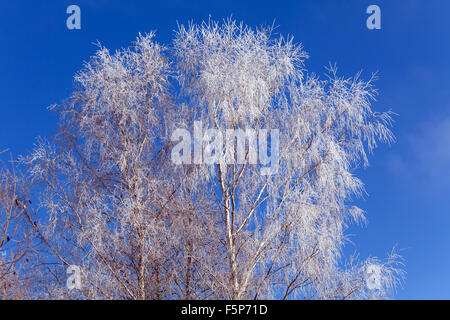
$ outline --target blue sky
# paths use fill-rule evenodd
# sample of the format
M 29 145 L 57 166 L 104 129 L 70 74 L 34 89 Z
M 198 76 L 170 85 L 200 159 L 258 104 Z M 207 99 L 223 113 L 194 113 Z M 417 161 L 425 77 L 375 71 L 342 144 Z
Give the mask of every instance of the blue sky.
M 45 109 L 48 105 L 59 102 L 71 93 L 73 75 L 97 49 L 93 44 L 97 40 L 112 50 L 129 45 L 139 32 L 157 31 L 157 41 L 166 44 L 170 43 L 177 22 L 208 20 L 209 14 L 215 21 L 232 16 L 253 27 L 275 23 L 279 34 L 293 35 L 296 42 L 301 42 L 310 56 L 306 63 L 308 71 L 324 74 L 324 66 L 336 62 L 341 74 L 349 76 L 363 69 L 363 77 L 369 78 L 371 72 L 378 71 L 380 79 L 376 84 L 381 92 L 373 108 L 380 111 L 390 109 L 397 113 L 394 130 L 397 140 L 391 147 L 381 145 L 370 158 L 371 166 L 357 172 L 365 183 L 368 195 L 356 202 L 367 212 L 369 223 L 365 228 L 350 227 L 353 243 L 346 249 L 359 251 L 363 259 L 371 255 L 383 257 L 396 245 L 405 259 L 407 276 L 404 286 L 394 296 L 399 299 L 450 299 L 450 88 L 449 84 L 450 66 L 450 2 L 442 0 L 403 0 L 265 1 L 196 1 L 192 0 L 140 1 L 79 0 L 65 1 L 2 1 L 0 5 L 0 38 L 2 45 L 0 52 L 0 151 L 7 148 L 16 156 L 31 150 L 37 136 L 50 136 L 55 132 L 57 116 Z M 66 7 L 75 3 L 81 7 L 81 30 L 67 30 L 66 25 Z M 365 9 L 373 3 L 381 8 L 381 30 L 367 30 Z

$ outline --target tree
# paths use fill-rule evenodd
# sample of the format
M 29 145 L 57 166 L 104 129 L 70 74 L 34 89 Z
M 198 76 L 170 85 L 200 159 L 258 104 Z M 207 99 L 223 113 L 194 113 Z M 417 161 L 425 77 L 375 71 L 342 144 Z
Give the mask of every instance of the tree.
M 20 176 L 17 176 L 13 166 L 11 171 L 6 164 L 0 163 L 3 165 L 0 171 L 0 299 L 21 299 L 30 297 L 30 276 L 27 267 L 31 250 L 35 237 L 35 233 L 28 225 L 19 201 L 22 201 L 21 196 L 24 192 L 20 189 L 23 184 Z
M 358 75 L 350 79 L 339 78 L 333 66 L 326 81 L 307 74 L 303 64 L 308 55 L 290 39 L 274 39 L 271 28 L 253 30 L 230 19 L 222 24 L 212 22 L 180 26 L 170 49 L 153 42 L 154 34 L 140 35 L 134 45 L 112 54 L 103 46 L 76 76 L 74 93 L 64 104 L 51 107 L 62 115 L 58 134 L 52 143 L 41 139 L 32 154 L 21 159 L 41 199 L 39 204 L 47 226 L 39 232 L 52 253 L 52 263 L 57 263 L 47 281 L 47 297 L 74 297 L 120 299 L 222 299 L 295 298 L 328 299 L 388 297 L 401 278 L 401 270 L 395 268 L 399 257 L 394 253 L 385 260 L 371 259 L 346 263 L 340 253 L 346 241 L 344 230 L 350 221 L 364 221 L 364 211 L 348 203 L 363 191 L 363 183 L 351 172 L 359 163 L 368 164 L 366 153 L 376 147 L 377 141 L 392 142 L 390 112 L 376 113 L 370 107 L 376 93 L 372 79 L 366 82 Z M 83 288 L 75 292 L 64 288 L 65 265 L 81 266 Z M 183 132 L 202 129 L 206 136 L 176 143 Z M 248 141 L 242 144 L 232 135 L 244 132 Z M 367 286 L 369 278 L 376 276 L 375 286 Z M 253 152 L 251 146 L 260 146 L 259 155 Z M 182 163 L 173 160 L 178 157 L 188 160 Z M 253 137 L 248 129 L 252 129 L 259 134 Z M 226 132 L 233 133 L 225 143 Z

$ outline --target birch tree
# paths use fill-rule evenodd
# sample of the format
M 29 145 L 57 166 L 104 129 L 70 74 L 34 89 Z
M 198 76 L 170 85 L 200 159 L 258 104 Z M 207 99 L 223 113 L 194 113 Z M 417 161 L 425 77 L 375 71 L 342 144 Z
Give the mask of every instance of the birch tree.
M 20 176 L 16 174 L 15 170 L 13 165 L 9 166 L 2 162 L 0 162 L 2 166 L 0 170 L 0 300 L 9 299 L 22 299 L 31 297 L 31 280 L 29 269 L 30 253 L 33 249 L 35 234 L 25 217 L 20 203 L 24 199 L 20 197 L 26 193 L 20 188 L 24 186 Z
M 275 37 L 271 28 L 253 29 L 229 19 L 221 24 L 212 21 L 179 27 L 172 44 L 167 48 L 154 42 L 154 33 L 139 36 L 134 44 L 113 54 L 101 46 L 95 55 L 75 77 L 74 93 L 66 102 L 51 108 L 60 114 L 59 132 L 53 141 L 39 140 L 34 151 L 21 159 L 40 199 L 37 209 L 45 218 L 39 231 L 58 267 L 48 277 L 46 298 L 75 297 L 113 299 L 298 299 L 389 298 L 403 274 L 398 267 L 399 257 L 394 253 L 382 260 L 373 257 L 365 261 L 341 256 L 346 240 L 345 231 L 349 222 L 364 223 L 364 211 L 351 204 L 352 198 L 363 193 L 363 184 L 353 173 L 358 165 L 368 165 L 368 154 L 380 143 L 393 142 L 390 112 L 376 112 L 371 109 L 377 92 L 373 85 L 374 77 L 365 82 L 359 75 L 349 79 L 339 77 L 335 67 L 329 68 L 327 77 L 322 79 L 305 71 L 306 51 L 291 38 Z M 173 162 L 176 143 L 173 134 L 179 129 L 190 131 L 197 129 L 195 123 L 200 123 L 202 132 L 212 129 L 220 133 L 253 130 L 267 135 L 241 145 L 232 138 L 232 144 L 216 143 L 214 153 L 204 151 L 210 137 L 195 139 L 183 151 L 184 163 Z M 81 266 L 83 288 L 71 292 L 64 287 L 65 267 L 73 264 Z M 249 146 L 257 142 L 260 149 L 256 159 Z M 197 147 L 202 150 L 199 159 L 189 153 Z M 204 162 L 207 154 L 215 161 Z

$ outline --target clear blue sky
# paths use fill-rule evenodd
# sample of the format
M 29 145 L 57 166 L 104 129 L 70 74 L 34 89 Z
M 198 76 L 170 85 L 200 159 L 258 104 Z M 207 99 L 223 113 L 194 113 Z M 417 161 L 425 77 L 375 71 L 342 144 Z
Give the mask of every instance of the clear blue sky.
M 406 261 L 407 280 L 395 297 L 401 299 L 450 299 L 450 82 L 450 0 L 406 0 L 265 1 L 196 1 L 192 0 L 138 1 L 79 0 L 65 1 L 23 1 L 2 1 L 0 5 L 0 38 L 2 46 L 0 53 L 0 151 L 9 147 L 15 156 L 31 150 L 36 136 L 52 136 L 56 127 L 56 115 L 46 110 L 47 105 L 59 102 L 70 94 L 72 86 L 72 76 L 96 50 L 92 43 L 98 41 L 113 50 L 130 44 L 139 32 L 157 30 L 157 41 L 169 45 L 177 21 L 184 23 L 192 19 L 197 22 L 208 19 L 209 15 L 216 20 L 232 16 L 251 26 L 276 23 L 278 33 L 293 35 L 295 40 L 302 43 L 312 58 L 307 60 L 308 69 L 320 74 L 324 72 L 323 66 L 336 62 L 342 75 L 350 76 L 362 69 L 365 77 L 378 70 L 380 78 L 377 85 L 381 93 L 374 107 L 378 110 L 392 109 L 400 115 L 395 118 L 396 143 L 390 147 L 384 146 L 378 148 L 370 159 L 372 165 L 358 173 L 365 183 L 368 195 L 357 203 L 367 212 L 369 223 L 365 228 L 351 228 L 353 244 L 347 249 L 360 251 L 362 259 L 372 255 L 384 257 L 396 244 Z M 81 7 L 81 30 L 67 30 L 66 25 L 66 7 L 75 3 Z M 381 30 L 367 30 L 365 10 L 371 3 L 381 7 Z

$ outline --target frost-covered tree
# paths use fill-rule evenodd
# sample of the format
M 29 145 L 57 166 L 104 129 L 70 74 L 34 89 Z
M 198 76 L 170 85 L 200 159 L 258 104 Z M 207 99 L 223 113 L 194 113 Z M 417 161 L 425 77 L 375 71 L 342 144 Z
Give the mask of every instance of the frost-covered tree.
M 21 196 L 25 194 L 24 190 L 20 190 L 25 184 L 22 183 L 22 177 L 16 173 L 13 165 L 8 165 L 4 162 L 0 161 L 0 300 L 11 299 L 25 299 L 31 297 L 31 287 L 29 263 L 30 255 L 34 248 L 35 232 L 28 222 L 23 209 L 24 204 Z
M 304 67 L 305 51 L 290 38 L 274 38 L 271 29 L 252 29 L 229 19 L 222 24 L 211 22 L 179 27 L 172 45 L 166 48 L 154 42 L 154 34 L 140 35 L 134 45 L 112 54 L 103 46 L 76 76 L 74 93 L 64 104 L 52 107 L 62 115 L 58 134 L 51 143 L 41 139 L 32 153 L 20 161 L 26 166 L 40 199 L 37 209 L 41 218 L 39 232 L 50 251 L 46 257 L 53 267 L 41 271 L 46 280 L 42 298 L 74 297 L 116 299 L 225 299 L 294 298 L 325 299 L 386 298 L 398 284 L 401 273 L 396 267 L 398 257 L 393 253 L 385 261 L 372 258 L 363 262 L 342 257 L 342 249 L 346 242 L 345 230 L 348 222 L 364 222 L 363 210 L 351 205 L 351 198 L 363 192 L 363 183 L 353 174 L 355 166 L 368 164 L 366 153 L 374 148 L 378 141 L 392 142 L 390 113 L 376 113 L 371 107 L 376 92 L 371 81 L 362 81 L 358 75 L 349 79 L 339 78 L 335 68 L 331 68 L 325 81 L 307 73 Z M 248 129 L 278 131 L 278 145 L 273 144 L 274 135 L 264 141 L 272 146 L 264 151 L 274 163 L 264 173 L 261 152 L 258 163 L 251 161 L 254 156 L 248 147 L 239 155 L 239 147 L 216 148 L 214 156 L 217 161 L 210 163 L 192 160 L 180 165 L 172 162 L 175 142 L 172 135 L 178 129 L 193 130 L 196 121 L 206 129 L 244 131 Z M 69 265 L 79 265 L 82 270 L 82 289 L 69 291 L 65 286 L 65 268 Z M 208 143 L 207 138 L 192 141 L 201 147 Z M 241 156 L 244 161 L 228 161 Z

